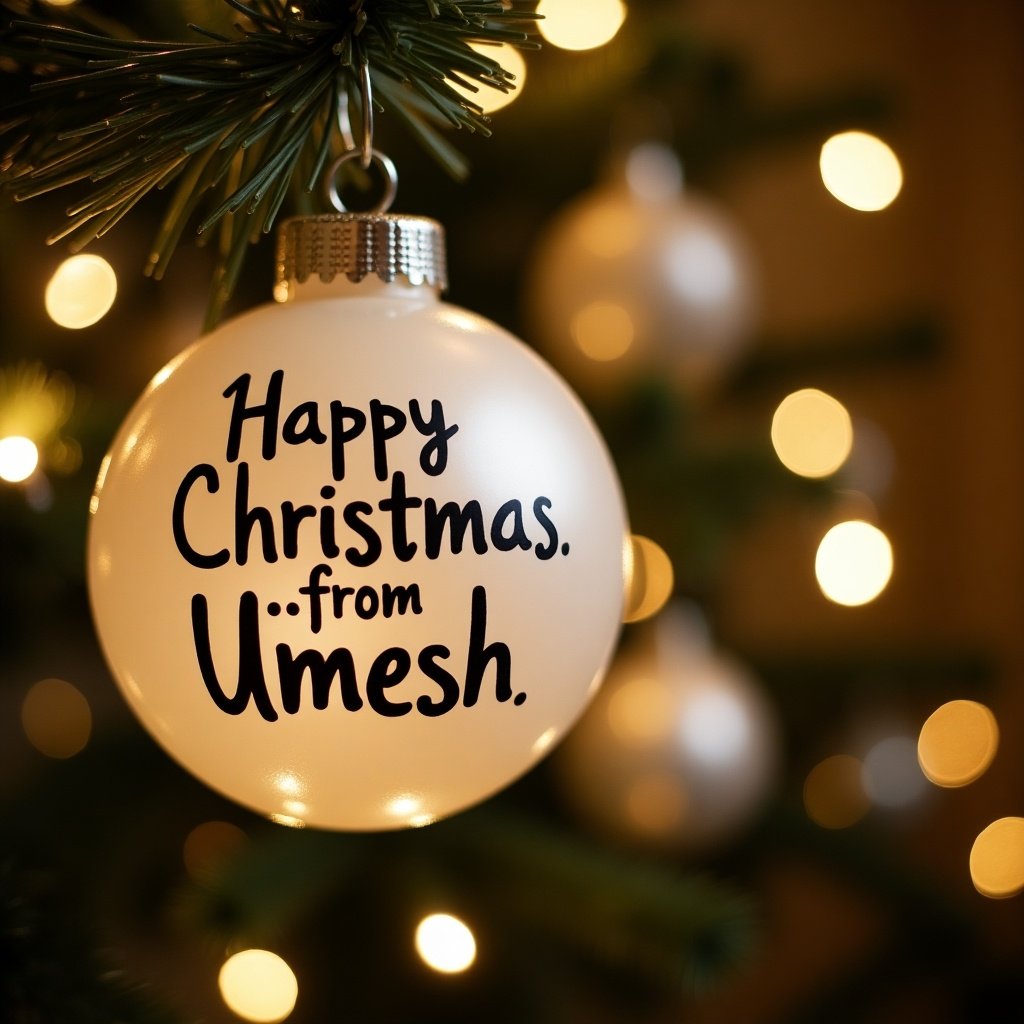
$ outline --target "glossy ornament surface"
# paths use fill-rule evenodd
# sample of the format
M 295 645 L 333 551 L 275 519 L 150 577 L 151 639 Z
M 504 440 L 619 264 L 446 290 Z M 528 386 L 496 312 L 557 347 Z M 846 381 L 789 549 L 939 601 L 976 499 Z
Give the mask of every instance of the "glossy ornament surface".
M 292 302 L 258 308 L 204 337 L 161 371 L 127 417 L 102 468 L 95 493 L 89 544 L 89 583 L 94 614 L 106 657 L 128 702 L 150 732 L 182 765 L 220 792 L 281 822 L 344 829 L 384 829 L 429 822 L 473 804 L 506 785 L 530 767 L 571 725 L 597 688 L 617 635 L 623 604 L 623 547 L 628 537 L 619 485 L 603 443 L 577 399 L 551 370 L 515 338 L 481 317 L 439 301 L 433 287 L 368 277 L 357 284 L 341 277 L 292 286 Z
M 550 360 L 585 394 L 599 396 L 622 388 L 629 378 L 652 374 L 665 375 L 688 393 L 699 394 L 712 387 L 741 355 L 752 327 L 756 303 L 756 273 L 747 241 L 729 213 L 711 199 L 683 185 L 679 164 L 670 150 L 649 143 L 635 148 L 607 179 L 560 211 L 542 237 L 533 263 L 527 296 L 533 334 Z
M 774 784 L 779 754 L 777 718 L 752 677 L 739 663 L 711 647 L 702 621 L 694 610 L 676 603 L 645 627 L 639 642 L 616 660 L 600 693 L 556 757 L 569 801 L 581 816 L 603 830 L 639 845 L 696 851 L 726 840 L 750 819 Z

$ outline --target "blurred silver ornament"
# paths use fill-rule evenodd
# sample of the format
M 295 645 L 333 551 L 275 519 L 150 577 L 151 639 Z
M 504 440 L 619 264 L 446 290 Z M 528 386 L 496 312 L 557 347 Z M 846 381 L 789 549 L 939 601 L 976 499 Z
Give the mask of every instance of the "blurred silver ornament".
M 582 817 L 604 831 L 637 844 L 696 851 L 720 844 L 749 822 L 775 783 L 779 757 L 778 723 L 773 709 L 750 674 L 732 658 L 712 648 L 702 619 L 697 609 L 674 603 L 646 628 L 638 643 L 614 663 L 601 692 L 564 744 L 556 761 L 568 800 Z
M 650 142 L 633 148 L 605 181 L 570 204 L 554 220 L 540 242 L 527 295 L 532 332 L 548 356 L 582 392 L 596 394 L 613 390 L 632 375 L 663 372 L 687 393 L 699 394 L 714 385 L 740 356 L 754 323 L 756 276 L 747 241 L 729 213 L 711 199 L 683 186 L 681 166 L 671 150 Z

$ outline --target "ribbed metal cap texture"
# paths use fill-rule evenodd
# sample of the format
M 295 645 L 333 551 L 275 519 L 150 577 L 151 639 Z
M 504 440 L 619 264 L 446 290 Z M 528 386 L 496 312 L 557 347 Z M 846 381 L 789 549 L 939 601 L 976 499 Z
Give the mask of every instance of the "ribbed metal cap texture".
M 340 213 L 316 216 L 291 218 L 283 222 L 277 235 L 276 294 L 286 294 L 293 283 L 302 283 L 315 276 L 328 283 L 341 273 L 355 283 L 372 274 L 389 283 L 401 275 L 413 284 L 426 284 L 446 290 L 447 273 L 443 226 L 430 218 L 388 214 Z

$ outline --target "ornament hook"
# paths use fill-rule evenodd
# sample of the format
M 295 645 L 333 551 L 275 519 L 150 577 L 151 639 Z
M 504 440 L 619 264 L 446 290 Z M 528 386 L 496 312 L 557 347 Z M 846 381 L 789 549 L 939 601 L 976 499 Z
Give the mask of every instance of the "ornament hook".
M 370 162 L 376 162 L 380 167 L 384 175 L 386 184 L 384 193 L 379 202 L 365 212 L 378 214 L 388 212 L 396 196 L 398 181 L 397 170 L 392 160 L 380 151 L 373 149 L 370 153 Z M 325 178 L 325 184 L 327 199 L 336 211 L 340 213 L 350 212 L 343 201 L 338 188 L 338 173 L 344 164 L 358 158 L 362 164 L 363 155 L 360 150 L 352 149 L 340 155 L 329 168 Z
M 337 107 L 336 114 L 338 130 L 342 140 L 344 151 L 352 151 L 356 149 L 349 108 L 349 94 L 346 87 L 341 86 L 337 94 Z
M 347 88 L 342 85 L 337 94 L 337 125 L 346 151 L 359 151 L 361 167 L 365 170 L 370 167 L 373 157 L 374 114 L 372 86 L 368 63 L 362 63 L 360 67 L 359 93 L 361 98 L 362 115 L 361 146 L 356 145 L 349 109 L 349 94 Z
M 375 154 L 373 146 L 374 119 L 372 86 L 370 77 L 369 64 L 365 62 L 360 65 L 360 90 L 362 97 L 362 127 L 361 150 L 361 165 L 364 170 L 368 169 Z

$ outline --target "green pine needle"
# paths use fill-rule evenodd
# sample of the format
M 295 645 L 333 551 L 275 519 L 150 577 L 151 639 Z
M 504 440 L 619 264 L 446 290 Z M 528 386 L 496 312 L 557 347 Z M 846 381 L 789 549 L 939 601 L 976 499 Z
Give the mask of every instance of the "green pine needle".
M 0 181 L 20 201 L 72 185 L 84 190 L 84 198 L 67 208 L 68 221 L 47 240 L 69 239 L 74 252 L 110 231 L 148 192 L 175 186 L 145 271 L 161 278 L 187 223 L 197 218 L 201 235 L 220 225 L 221 235 L 208 323 L 216 322 L 238 279 L 248 242 L 269 231 L 289 189 L 313 190 L 329 157 L 345 148 L 338 124 L 339 104 L 350 103 L 355 125 L 367 102 L 361 70 L 367 66 L 375 107 L 390 110 L 455 178 L 466 175 L 466 163 L 438 129 L 445 125 L 489 135 L 488 122 L 480 108 L 454 90 L 453 82 L 511 90 L 513 77 L 495 61 L 470 48 L 472 40 L 532 46 L 524 30 L 535 16 L 496 0 L 457 3 L 446 0 L 222 0 L 242 16 L 233 40 L 199 29 L 203 43 L 174 43 L 127 40 L 35 20 L 15 20 L 0 36 L 0 55 L 34 80 L 30 95 L 0 111 Z

